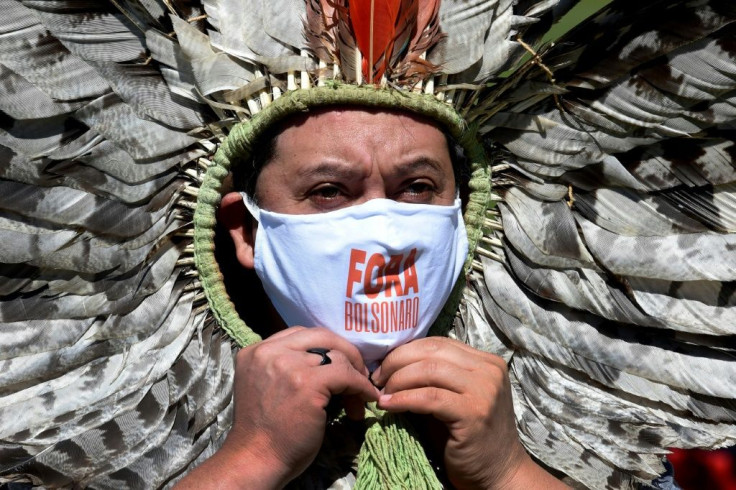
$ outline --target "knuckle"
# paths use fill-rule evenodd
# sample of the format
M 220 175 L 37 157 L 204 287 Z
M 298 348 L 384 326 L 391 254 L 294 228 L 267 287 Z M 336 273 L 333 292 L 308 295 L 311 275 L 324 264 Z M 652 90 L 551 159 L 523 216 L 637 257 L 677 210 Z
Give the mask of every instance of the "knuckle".
M 351 364 L 343 356 L 339 356 L 336 363 L 333 359 L 333 364 L 335 365 L 335 369 L 339 369 L 341 376 L 351 376 L 355 371 Z
M 477 419 L 482 420 L 489 420 L 493 418 L 494 412 L 494 404 L 486 400 L 482 401 L 482 402 L 475 404 L 476 408 L 475 413 Z
M 293 370 L 287 373 L 287 377 L 288 381 L 291 386 L 298 387 L 303 387 L 308 379 L 308 375 L 307 377 L 301 370 Z
M 264 343 L 260 343 L 253 346 L 249 347 L 245 350 L 248 350 L 247 357 L 251 359 L 249 361 L 257 365 L 265 365 L 273 357 L 273 353 L 271 347 Z
M 508 365 L 501 359 L 494 356 L 486 359 L 484 364 L 486 373 L 495 378 L 500 378 L 502 379 L 508 377 Z
M 427 399 L 431 403 L 439 403 L 444 402 L 443 395 L 442 397 L 442 392 L 439 388 L 431 387 L 426 390 Z
M 335 335 L 333 332 L 326 328 L 321 326 L 317 326 L 315 327 L 311 327 L 307 329 L 304 327 L 307 330 L 318 339 L 323 340 L 328 337 Z
M 349 364 L 350 362 L 346 354 L 340 350 L 333 349 L 328 352 L 328 355 L 332 361 L 333 364 Z
M 262 355 L 264 360 L 264 364 L 269 366 L 270 370 L 277 373 L 290 373 L 294 372 L 293 367 L 293 363 L 289 356 L 281 355 L 273 355 L 273 352 L 266 352 Z
M 391 369 L 392 364 L 399 354 L 397 352 L 401 346 L 398 348 L 393 350 L 387 354 L 385 358 L 381 362 L 381 371 L 383 372 Z
M 253 351 L 253 359 L 259 362 L 269 361 L 274 358 L 279 358 L 276 354 L 278 350 L 272 344 L 268 344 L 264 342 L 257 345 Z
M 247 362 L 247 358 L 251 358 L 256 349 L 258 344 L 253 344 L 255 345 L 250 345 L 239 350 L 236 356 L 236 365 Z
M 423 346 L 428 353 L 435 353 L 442 349 L 445 344 L 445 339 L 437 337 L 428 337 L 424 343 L 423 342 Z
M 352 365 L 349 359 L 346 354 L 341 351 L 337 350 L 330 350 L 328 354 L 331 361 L 331 369 L 339 369 L 344 372 L 347 372 L 353 369 Z
M 434 359 L 427 359 L 422 362 L 421 368 L 424 375 L 422 378 L 426 386 L 430 386 L 431 382 L 430 380 L 434 379 L 436 374 L 442 374 L 442 369 L 439 362 Z

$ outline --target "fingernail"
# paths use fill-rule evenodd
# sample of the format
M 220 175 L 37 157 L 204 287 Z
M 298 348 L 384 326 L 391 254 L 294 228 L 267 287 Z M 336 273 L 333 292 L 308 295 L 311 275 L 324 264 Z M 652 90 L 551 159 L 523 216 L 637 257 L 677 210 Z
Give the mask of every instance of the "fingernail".
M 383 404 L 387 403 L 391 400 L 392 396 L 391 394 L 384 394 L 379 397 L 379 404 L 383 405 Z
M 376 380 L 379 379 L 380 373 L 380 367 L 374 371 L 370 373 L 369 378 L 369 379 L 374 386 L 380 387 Z

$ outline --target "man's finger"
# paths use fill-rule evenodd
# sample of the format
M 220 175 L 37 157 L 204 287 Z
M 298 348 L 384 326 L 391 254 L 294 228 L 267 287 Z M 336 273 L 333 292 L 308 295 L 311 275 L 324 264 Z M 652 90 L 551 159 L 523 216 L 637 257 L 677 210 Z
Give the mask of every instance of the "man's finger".
M 334 350 L 342 352 L 357 371 L 367 376 L 368 372 L 362 357 L 358 349 L 347 340 L 324 328 L 316 327 L 314 328 L 303 328 L 293 335 L 284 336 L 280 340 L 284 342 L 284 345 L 294 350 L 300 350 L 305 352 L 309 349 L 316 348 L 323 348 L 332 351 Z M 332 355 L 328 352 L 328 356 Z
M 449 423 L 462 420 L 465 415 L 465 402 L 462 396 L 453 392 L 434 387 L 427 387 L 402 391 L 394 394 L 384 394 L 379 398 L 378 407 L 391 412 L 402 412 L 407 411 L 419 414 L 428 414 L 445 423 Z
M 426 387 L 435 387 L 451 391 L 460 394 L 465 393 L 473 389 L 477 383 L 477 377 L 472 373 L 449 362 L 430 358 L 413 363 L 399 369 L 392 374 L 384 384 L 384 393 L 389 394 L 412 389 Z
M 394 373 L 405 366 L 427 359 L 433 359 L 453 364 L 461 368 L 472 371 L 479 368 L 480 363 L 491 363 L 501 365 L 506 365 L 501 358 L 480 351 L 454 340 L 440 337 L 428 337 L 411 342 L 398 347 L 388 354 L 377 370 L 372 374 L 372 380 L 379 386 L 383 386 Z
M 329 392 L 324 395 L 355 395 L 366 401 L 377 401 L 380 395 L 379 391 L 368 379 L 364 374 L 354 369 L 352 365 L 344 362 L 336 362 L 330 365 L 318 366 L 312 368 L 311 373 L 313 377 L 313 382 L 320 386 L 324 386 Z
M 302 331 L 306 330 L 306 327 L 296 326 L 281 330 L 277 332 L 270 336 L 263 341 L 272 341 L 284 338 L 290 335 L 292 335 Z

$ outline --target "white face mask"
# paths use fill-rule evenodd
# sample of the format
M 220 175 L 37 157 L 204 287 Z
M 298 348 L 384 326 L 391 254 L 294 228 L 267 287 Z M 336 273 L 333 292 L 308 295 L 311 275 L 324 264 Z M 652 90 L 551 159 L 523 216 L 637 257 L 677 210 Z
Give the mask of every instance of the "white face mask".
M 402 203 L 386 199 L 373 199 L 362 204 L 324 213 L 301 215 L 280 214 L 259 209 L 243 194 L 246 206 L 259 222 L 255 246 L 255 270 L 273 304 L 288 326 L 325 327 L 342 336 L 358 347 L 368 367 L 373 370 L 387 353 L 397 346 L 425 335 L 446 302 L 461 271 L 468 251 L 468 245 L 459 199 L 451 206 Z

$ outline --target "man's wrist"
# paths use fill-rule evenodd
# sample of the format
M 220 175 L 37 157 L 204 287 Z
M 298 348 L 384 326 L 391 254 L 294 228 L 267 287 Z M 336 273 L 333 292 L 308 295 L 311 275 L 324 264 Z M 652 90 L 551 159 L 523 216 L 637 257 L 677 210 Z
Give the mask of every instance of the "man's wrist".
M 230 444 L 226 441 L 222 448 L 183 479 L 177 486 L 177 490 L 215 488 L 221 490 L 246 488 L 256 490 L 266 490 L 282 488 L 291 480 L 287 470 L 280 461 L 269 461 L 264 454 L 236 444 Z
M 513 472 L 498 488 L 500 490 L 530 490 L 537 489 L 550 490 L 566 489 L 570 488 L 539 465 L 527 454 L 524 455 L 526 456 Z
M 289 482 L 291 469 L 285 467 L 281 460 L 274 456 L 270 456 L 270 452 L 256 449 L 250 446 L 246 447 L 235 444 L 229 444 L 227 440 L 222 449 L 223 457 L 219 465 L 229 473 L 227 477 L 233 488 L 266 489 L 282 488 Z

